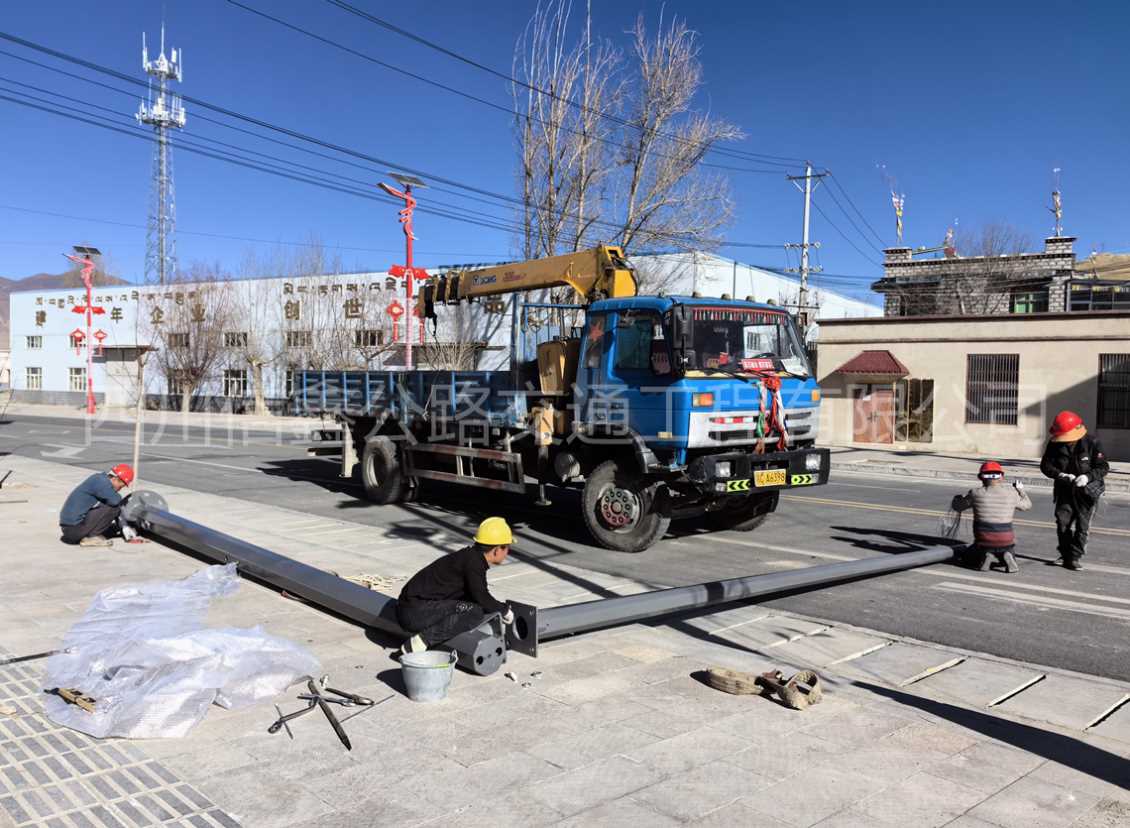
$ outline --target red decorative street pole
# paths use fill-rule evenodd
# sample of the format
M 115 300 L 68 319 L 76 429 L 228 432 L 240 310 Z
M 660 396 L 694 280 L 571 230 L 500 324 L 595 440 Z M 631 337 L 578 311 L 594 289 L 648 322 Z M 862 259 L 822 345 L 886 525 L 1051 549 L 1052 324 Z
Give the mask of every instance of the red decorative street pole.
M 404 188 L 402 191 L 382 182 L 378 186 L 391 196 L 404 200 L 405 208 L 399 211 L 400 220 L 406 240 L 406 265 L 391 265 L 388 272 L 392 275 L 404 279 L 406 284 L 406 296 L 408 307 L 414 309 L 413 294 L 413 279 L 427 279 L 428 275 L 426 270 L 413 267 L 413 242 L 415 238 L 412 223 L 413 213 L 417 203 L 412 194 L 413 187 L 426 187 L 425 183 L 419 179 L 409 175 L 394 172 L 389 174 Z M 412 326 L 409 322 L 405 327 L 405 342 L 406 346 L 405 363 L 407 369 L 412 369 Z M 423 338 L 423 328 L 421 323 L 420 338 L 422 344 Z
M 95 264 L 91 256 L 100 254 L 99 249 L 91 247 L 74 246 L 75 255 L 63 254 L 71 261 L 82 266 L 81 275 L 86 291 L 86 306 L 75 306 L 72 310 L 76 313 L 85 313 L 86 331 L 83 340 L 86 346 L 87 356 L 86 379 L 86 392 L 87 414 L 96 414 L 96 407 L 93 386 L 93 336 L 92 331 L 94 314 L 104 314 L 104 308 L 93 305 L 93 273 Z M 99 350 L 101 350 L 101 340 L 99 340 Z

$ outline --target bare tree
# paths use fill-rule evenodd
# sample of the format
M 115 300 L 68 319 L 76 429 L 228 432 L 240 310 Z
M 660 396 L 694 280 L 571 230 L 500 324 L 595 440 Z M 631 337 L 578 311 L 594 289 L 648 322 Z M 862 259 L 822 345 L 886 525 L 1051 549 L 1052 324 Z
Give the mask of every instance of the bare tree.
M 476 338 L 483 328 L 483 322 L 474 317 L 483 310 L 472 305 L 464 304 L 451 308 L 438 319 L 434 334 L 418 346 L 421 364 L 433 370 L 471 370 L 476 367 L 479 356 L 489 344 L 489 339 Z M 493 315 L 503 317 L 502 313 Z
M 265 371 L 279 360 L 286 348 L 281 336 L 283 308 L 280 304 L 277 284 L 272 280 L 251 279 L 233 286 L 232 296 L 235 306 L 231 324 L 239 329 L 225 332 L 225 343 L 235 358 L 247 364 L 251 377 L 256 415 L 268 414 L 266 402 Z
M 194 263 L 187 272 L 178 273 L 175 281 L 153 296 L 143 309 L 152 338 L 159 342 L 159 361 L 171 393 L 180 395 L 182 413 L 190 411 L 192 398 L 213 378 L 213 373 L 229 352 L 223 334 L 231 329 L 234 307 L 231 284 L 219 266 Z

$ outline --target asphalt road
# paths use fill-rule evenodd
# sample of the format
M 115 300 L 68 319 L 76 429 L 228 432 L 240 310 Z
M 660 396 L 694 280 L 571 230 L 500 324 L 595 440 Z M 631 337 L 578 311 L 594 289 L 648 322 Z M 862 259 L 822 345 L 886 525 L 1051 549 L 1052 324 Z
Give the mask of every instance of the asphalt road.
M 371 525 L 382 533 L 425 540 L 446 529 L 469 535 L 482 516 L 501 513 L 516 525 L 521 543 L 514 553 L 528 560 L 552 561 L 667 587 L 880 554 L 892 554 L 939 543 L 938 521 L 953 494 L 977 484 L 840 474 L 829 485 L 784 494 L 778 513 L 754 533 L 710 532 L 695 522 L 674 523 L 667 538 L 643 554 L 624 554 L 593 546 L 584 529 L 575 491 L 554 492 L 552 506 L 540 508 L 517 496 L 435 484 L 425 489 L 419 503 L 378 508 L 363 501 L 358 484 L 337 479 L 335 463 L 305 456 L 307 441 L 270 434 L 149 426 L 140 470 L 144 479 Z M 1030 489 L 1035 508 L 1017 517 L 1019 574 L 978 573 L 945 564 L 777 599 L 768 606 L 947 645 L 1130 681 L 1130 652 L 1126 645 L 1130 604 L 1130 497 L 1107 495 L 1095 520 L 1084 572 L 1074 573 L 1052 565 L 1056 557 L 1050 491 Z M 132 426 L 105 422 L 90 432 L 77 420 L 17 416 L 0 423 L 0 474 L 5 452 L 94 469 L 105 469 L 132 456 Z

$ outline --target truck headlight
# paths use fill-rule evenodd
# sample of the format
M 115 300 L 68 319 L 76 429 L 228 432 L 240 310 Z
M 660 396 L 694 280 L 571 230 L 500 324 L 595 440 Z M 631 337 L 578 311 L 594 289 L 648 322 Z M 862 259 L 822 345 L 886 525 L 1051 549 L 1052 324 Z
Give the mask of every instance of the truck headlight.
M 714 464 L 715 476 L 721 478 L 728 478 L 731 474 L 731 463 L 728 461 L 721 461 Z
M 805 470 L 811 472 L 819 471 L 821 467 L 821 455 L 817 454 L 807 454 L 805 460 Z

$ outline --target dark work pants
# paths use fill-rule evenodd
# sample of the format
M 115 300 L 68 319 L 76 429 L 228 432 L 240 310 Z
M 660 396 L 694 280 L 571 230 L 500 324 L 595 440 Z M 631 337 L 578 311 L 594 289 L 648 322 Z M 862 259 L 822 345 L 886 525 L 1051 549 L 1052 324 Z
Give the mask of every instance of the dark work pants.
M 116 523 L 120 513 L 120 507 L 99 504 L 91 509 L 79 524 L 61 527 L 63 541 L 70 544 L 76 544 L 84 538 L 109 534 L 112 529 L 116 529 Z
M 485 619 L 486 613 L 482 607 L 471 602 L 452 599 L 450 600 L 416 600 L 405 602 L 398 602 L 397 613 L 399 623 L 408 632 L 419 635 L 429 647 L 446 641 L 462 633 L 475 628 Z
M 1059 554 L 1066 561 L 1080 558 L 1085 554 L 1090 524 L 1097 504 L 1097 499 L 1093 500 L 1085 496 L 1074 494 L 1058 501 L 1055 506 L 1055 516 Z

